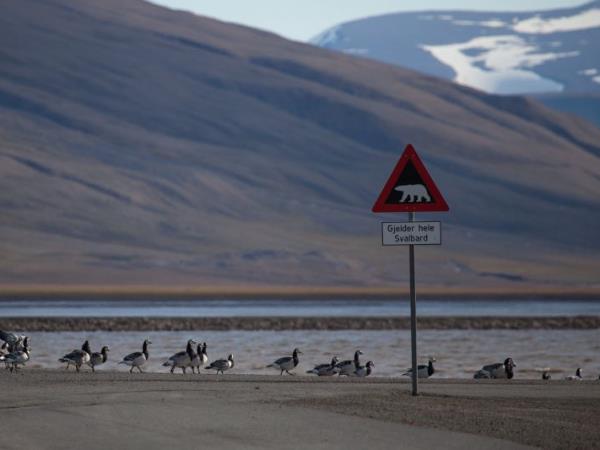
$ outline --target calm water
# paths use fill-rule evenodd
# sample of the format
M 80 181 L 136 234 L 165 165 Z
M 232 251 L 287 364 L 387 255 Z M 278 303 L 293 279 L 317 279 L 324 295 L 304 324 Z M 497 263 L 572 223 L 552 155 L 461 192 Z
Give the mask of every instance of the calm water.
M 33 352 L 29 367 L 61 367 L 57 359 L 65 353 L 80 346 L 85 339 L 90 339 L 95 352 L 104 344 L 111 347 L 110 360 L 103 370 L 127 370 L 126 366 L 116 364 L 125 354 L 139 350 L 143 339 L 149 336 L 153 342 L 148 370 L 155 372 L 168 371 L 160 365 L 170 354 L 184 349 L 187 339 L 192 338 L 207 342 L 211 361 L 233 352 L 236 360 L 235 372 L 253 374 L 278 374 L 273 370 L 264 367 L 275 359 L 288 354 L 297 346 L 304 352 L 297 373 L 302 375 L 315 364 L 328 362 L 334 354 L 346 360 L 352 358 L 355 349 L 360 348 L 364 353 L 364 361 L 375 361 L 375 374 L 382 376 L 400 376 L 410 364 L 410 331 L 369 330 L 359 331 L 304 331 L 213 331 L 191 332 L 31 332 Z M 436 356 L 436 378 L 468 378 L 484 364 L 503 361 L 505 357 L 511 356 L 517 364 L 517 378 L 539 378 L 542 370 L 551 369 L 555 378 L 561 378 L 582 366 L 585 376 L 597 379 L 600 372 L 600 330 L 420 330 L 418 340 L 420 360 L 425 363 L 428 355 Z M 135 300 L 28 300 L 0 301 L 0 317 L 34 316 L 129 317 L 136 316 L 159 317 L 280 316 L 409 316 L 409 306 L 406 300 L 287 300 Z M 600 315 L 600 301 L 487 300 L 451 301 L 418 300 L 418 314 L 424 316 L 547 316 Z
M 95 352 L 103 345 L 109 345 L 111 350 L 108 362 L 102 370 L 129 370 L 126 366 L 116 364 L 125 354 L 140 350 L 143 339 L 148 337 L 153 341 L 147 371 L 168 372 L 160 364 L 174 352 L 184 349 L 187 339 L 192 338 L 207 342 L 210 361 L 233 353 L 236 365 L 232 372 L 246 374 L 278 374 L 277 370 L 264 368 L 276 358 L 290 354 L 294 347 L 300 348 L 304 353 L 295 372 L 302 375 L 315 364 L 329 362 L 333 355 L 350 360 L 358 347 L 364 352 L 363 362 L 373 359 L 377 376 L 400 376 L 410 364 L 410 331 L 214 331 L 192 332 L 37 332 L 31 333 L 33 353 L 28 367 L 62 367 L 56 360 L 65 353 L 80 346 L 85 339 L 89 339 Z M 516 378 L 539 378 L 543 369 L 551 369 L 554 378 L 559 379 L 574 372 L 577 367 L 583 367 L 585 377 L 597 379 L 600 372 L 600 330 L 421 330 L 418 337 L 419 353 L 423 363 L 429 354 L 437 358 L 435 378 L 471 378 L 473 373 L 484 364 L 503 361 L 509 355 L 517 363 Z
M 356 300 L 296 300 L 290 299 L 274 300 L 80 300 L 0 300 L 0 317 L 140 317 L 175 317 L 288 316 L 406 316 L 410 314 L 409 304 L 407 300 Z M 466 301 L 448 300 L 420 300 L 417 307 L 419 315 L 426 316 L 555 316 L 600 315 L 600 301 L 580 300 L 470 300 Z

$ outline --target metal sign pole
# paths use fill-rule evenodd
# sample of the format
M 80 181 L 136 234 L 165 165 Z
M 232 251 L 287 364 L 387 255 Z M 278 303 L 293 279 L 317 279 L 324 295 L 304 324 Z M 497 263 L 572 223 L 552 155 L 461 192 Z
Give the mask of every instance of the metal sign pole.
M 411 144 L 408 144 L 379 195 L 371 210 L 375 213 L 393 213 L 408 212 L 409 223 L 414 222 L 415 212 L 449 211 L 449 207 Z M 414 245 L 441 245 L 441 223 L 427 223 L 423 222 L 419 224 L 406 225 L 406 223 L 382 223 L 382 245 L 409 245 L 411 316 L 412 390 L 412 396 L 418 396 L 416 299 L 415 278 Z
M 417 359 L 417 338 L 416 334 L 417 330 L 416 315 L 416 303 L 415 280 L 414 248 L 414 247 L 411 243 L 409 247 L 410 284 L 411 315 L 411 345 L 412 367 L 412 396 L 418 396 L 418 382 Z M 413 211 L 408 213 L 409 222 L 413 222 L 415 215 Z

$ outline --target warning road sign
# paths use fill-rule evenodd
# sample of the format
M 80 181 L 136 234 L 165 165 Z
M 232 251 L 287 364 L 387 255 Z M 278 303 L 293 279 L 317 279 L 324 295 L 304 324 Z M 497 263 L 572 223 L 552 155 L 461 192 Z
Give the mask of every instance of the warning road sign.
M 372 209 L 373 212 L 417 212 L 448 211 L 449 207 L 413 147 L 408 144 Z

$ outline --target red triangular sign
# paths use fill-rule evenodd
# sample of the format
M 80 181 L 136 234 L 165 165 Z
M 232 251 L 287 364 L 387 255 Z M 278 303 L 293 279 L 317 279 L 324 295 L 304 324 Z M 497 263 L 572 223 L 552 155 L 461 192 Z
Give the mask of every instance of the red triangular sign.
M 374 213 L 391 212 L 423 212 L 448 211 L 449 207 L 413 147 L 409 144 L 406 148 L 381 192 L 372 209 Z

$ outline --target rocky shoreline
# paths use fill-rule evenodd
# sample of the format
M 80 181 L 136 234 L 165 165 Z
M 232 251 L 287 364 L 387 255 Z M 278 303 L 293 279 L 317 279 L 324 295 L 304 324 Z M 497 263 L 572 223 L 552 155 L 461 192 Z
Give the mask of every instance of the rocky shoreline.
M 23 330 L 41 332 L 78 331 L 134 331 L 241 330 L 253 331 L 260 330 L 387 330 L 396 329 L 401 330 L 410 329 L 410 317 L 228 317 L 183 318 L 177 317 L 148 318 L 140 317 L 95 318 L 85 317 L 19 317 L 19 318 L 0 318 L 0 329 L 11 330 Z M 441 330 L 456 329 L 460 330 L 519 329 L 600 329 L 600 316 L 572 316 L 568 317 L 423 317 L 418 319 L 418 329 Z

